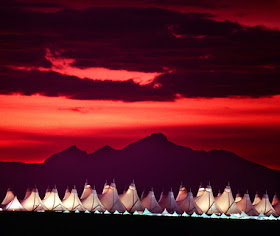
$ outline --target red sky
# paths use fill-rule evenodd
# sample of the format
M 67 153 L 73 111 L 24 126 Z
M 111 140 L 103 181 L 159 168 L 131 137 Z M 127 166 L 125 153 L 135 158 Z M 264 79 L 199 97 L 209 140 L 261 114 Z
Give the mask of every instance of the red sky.
M 279 146 L 280 116 L 280 99 L 279 46 L 280 34 L 279 1 L 227 1 L 227 5 L 219 1 L 118 1 L 107 1 L 103 5 L 95 1 L 28 1 L 7 1 L 0 5 L 1 34 L 0 47 L 0 137 L 0 161 L 41 162 L 52 154 L 75 144 L 81 149 L 91 152 L 105 145 L 121 148 L 153 132 L 162 132 L 172 141 L 178 144 L 201 150 L 222 149 L 229 150 L 249 160 L 280 170 Z

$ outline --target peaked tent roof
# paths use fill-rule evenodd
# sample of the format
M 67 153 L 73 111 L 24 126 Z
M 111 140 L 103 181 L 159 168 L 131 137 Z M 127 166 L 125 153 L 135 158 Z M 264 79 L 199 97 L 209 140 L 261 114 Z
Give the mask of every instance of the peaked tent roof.
M 256 193 L 255 196 L 253 203 L 253 205 L 254 205 L 258 204 L 261 200 L 261 199 L 258 193 Z
M 48 194 L 47 198 L 44 198 L 42 202 L 48 209 L 48 210 L 57 211 L 63 211 L 67 210 L 66 207 L 64 207 L 59 197 L 58 192 L 56 187 L 55 186 L 49 194 Z
M 28 197 L 24 199 L 21 203 L 24 208 L 28 211 L 43 211 L 48 210 L 48 208 L 44 206 L 44 205 L 39 195 L 38 190 L 37 188 L 33 188 Z
M 49 185 L 46 190 L 45 195 L 43 199 L 44 200 L 48 198 L 50 196 L 52 189 L 49 188 Z
M 206 189 L 204 191 L 200 196 L 195 198 L 196 203 L 201 210 L 205 213 L 210 215 L 214 213 L 218 214 L 222 214 L 222 212 L 220 208 L 217 205 L 214 199 L 213 193 L 212 189 L 210 185 L 208 185 Z
M 125 208 L 121 202 L 118 195 L 118 192 L 116 188 L 116 185 L 113 181 L 110 186 L 107 192 L 106 193 L 101 195 L 100 200 L 103 205 L 108 211 L 113 212 L 117 211 L 122 213 L 125 212 L 126 209 Z
M 144 211 L 144 207 L 141 202 L 137 193 L 136 187 L 134 183 L 131 183 L 128 189 L 120 198 L 120 199 L 122 203 L 126 208 L 129 212 L 133 212 L 135 211 L 142 212 Z
M 32 190 L 28 187 L 27 189 L 23 200 L 24 200 L 30 196 L 32 192 Z
M 183 211 L 190 215 L 194 213 L 195 212 L 196 214 L 200 214 L 204 213 L 202 211 L 197 205 L 193 197 L 193 196 L 192 192 L 188 192 L 188 193 L 187 197 L 182 200 L 178 202 L 178 204 L 182 211 Z
M 159 206 L 160 205 L 162 209 L 166 209 L 168 212 L 172 214 L 172 213 L 176 212 L 180 214 L 183 213 L 183 212 L 178 205 L 175 199 L 173 191 L 171 191 L 173 190 L 169 191 L 167 195 L 163 195 L 159 202 Z
M 96 190 L 91 188 L 90 184 L 88 187 L 87 185 L 87 192 L 85 196 L 87 195 L 88 196 L 82 199 L 81 200 L 81 201 L 83 205 L 87 210 L 92 211 L 105 212 L 106 209 L 101 202 L 98 197 Z M 90 194 L 89 192 L 90 189 Z
M 66 200 L 70 195 L 71 193 L 70 188 L 69 190 L 68 185 L 65 191 L 64 197 L 63 197 L 62 201 Z
M 262 200 L 256 205 L 255 206 L 256 211 L 260 214 L 262 211 L 264 215 L 269 216 L 272 214 L 274 216 L 278 216 L 278 215 L 272 206 L 269 200 L 268 194 L 264 194 Z
M 13 200 L 15 196 L 13 192 L 10 188 L 8 188 L 6 193 L 5 197 L 2 202 L 1 205 L 7 205 L 9 203 Z
M 236 204 L 239 209 L 245 213 L 250 216 L 257 216 L 259 215 L 257 211 L 255 209 L 250 199 L 250 197 L 248 193 L 245 193 L 242 199 L 238 202 Z
M 272 207 L 273 206 L 277 205 L 280 201 L 276 193 L 275 193 L 273 197 L 272 203 Z
M 156 199 L 155 196 L 154 191 L 152 190 L 150 190 L 147 196 L 141 200 L 141 202 L 145 209 L 146 208 L 149 212 L 154 213 L 161 213 L 163 211 Z
M 280 202 L 278 202 L 274 207 L 274 209 L 279 216 L 280 214 Z
M 103 194 L 105 194 L 109 191 L 110 187 L 110 185 L 106 182 L 108 181 L 106 181 L 103 188 L 102 193 Z
M 241 212 L 237 206 L 234 200 L 231 189 L 229 185 L 227 185 L 223 192 L 216 201 L 216 202 L 219 207 L 223 212 L 224 213 L 228 215 L 233 214 L 240 214 Z
M 214 197 L 215 201 L 222 195 L 220 191 L 220 189 L 216 197 Z M 213 212 L 213 214 L 214 214 L 214 213 Z
M 236 203 L 242 200 L 242 197 L 240 193 L 239 192 L 236 194 L 235 201 Z
M 84 188 L 82 194 L 80 198 L 82 200 L 87 198 L 88 196 L 92 194 L 92 189 L 91 185 L 90 185 L 86 182 L 84 186 Z
M 84 211 L 86 210 L 85 208 L 82 204 L 78 196 L 77 191 L 75 187 L 74 185 L 74 187 L 71 192 L 71 194 L 66 198 L 68 199 L 63 200 L 62 203 L 69 211 L 76 211 L 76 210 L 80 211 Z
M 202 185 L 200 185 L 197 193 L 196 197 L 200 197 L 206 190 Z
M 177 197 L 176 198 L 176 202 L 177 202 L 181 201 L 186 198 L 188 194 L 186 188 L 184 186 L 180 185 L 179 191 Z
M 8 211 L 26 211 L 24 207 L 22 206 L 17 197 L 18 196 L 15 196 L 12 201 L 5 206 L 5 210 Z

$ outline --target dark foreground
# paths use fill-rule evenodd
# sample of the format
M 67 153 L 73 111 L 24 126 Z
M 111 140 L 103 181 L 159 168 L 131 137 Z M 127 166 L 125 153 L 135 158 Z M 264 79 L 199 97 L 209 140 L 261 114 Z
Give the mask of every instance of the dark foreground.
M 19 233 L 22 235 L 79 235 L 83 234 L 90 235 L 131 235 L 135 234 L 142 235 L 158 235 L 163 233 L 167 235 L 173 235 L 177 234 L 184 235 L 234 235 L 268 235 L 274 232 L 279 232 L 280 226 L 280 221 L 239 220 L 219 219 L 212 219 L 196 218 L 152 216 L 108 215 L 100 215 L 80 213 L 77 214 L 73 213 L 42 213 L 0 212 L 0 221 L 1 231 L 6 232 L 12 235 Z

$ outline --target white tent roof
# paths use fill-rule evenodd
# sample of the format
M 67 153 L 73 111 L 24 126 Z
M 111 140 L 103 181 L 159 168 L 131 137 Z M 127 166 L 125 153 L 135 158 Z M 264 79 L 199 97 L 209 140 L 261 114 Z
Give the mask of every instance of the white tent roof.
M 102 194 L 104 194 L 108 192 L 110 188 L 110 186 L 111 185 L 107 184 L 107 180 L 106 183 L 104 185 L 103 189 Z
M 48 209 L 48 210 L 57 211 L 65 211 L 66 209 L 63 205 L 59 197 L 58 192 L 56 188 L 57 187 L 53 188 L 51 192 L 48 194 L 47 198 L 45 197 L 42 202 Z M 47 196 L 47 193 L 46 194 Z
M 256 193 L 255 196 L 253 203 L 253 205 L 254 205 L 258 204 L 261 200 L 261 199 L 258 193 Z
M 135 212 L 133 211 L 143 212 L 144 210 L 144 208 L 141 202 L 137 193 L 136 187 L 134 183 L 131 183 L 128 189 L 120 198 L 120 199 L 122 203 L 129 212 Z
M 185 187 L 181 185 L 179 189 L 178 196 L 177 194 L 176 200 L 177 202 L 181 201 L 186 198 L 188 193 L 187 192 L 186 188 Z
M 206 189 L 201 185 L 200 184 L 196 197 L 197 197 L 201 196 L 205 191 Z
M 262 212 L 264 215 L 269 216 L 272 214 L 274 216 L 278 216 L 278 215 L 272 206 L 269 200 L 268 194 L 264 194 L 262 200 L 257 204 L 255 206 L 256 211 L 260 214 Z
M 85 199 L 90 195 L 92 194 L 92 187 L 86 182 L 84 186 L 84 188 L 82 194 L 80 198 L 81 200 Z
M 78 196 L 77 191 L 75 187 L 75 185 L 70 194 L 66 199 L 62 201 L 62 204 L 70 211 L 76 211 L 76 210 L 80 211 L 84 211 L 86 210 L 82 204 Z
M 188 192 L 188 193 L 187 197 L 182 200 L 178 202 L 178 204 L 181 210 L 185 212 L 190 215 L 194 213 L 195 212 L 197 214 L 201 214 L 203 213 L 201 209 L 197 206 L 196 202 L 194 201 L 193 194 L 192 192 Z
M 274 207 L 274 209 L 279 216 L 280 214 L 280 202 L 278 202 Z
M 258 214 L 258 213 L 255 209 L 250 199 L 250 197 L 248 193 L 245 193 L 242 199 L 238 202 L 236 204 L 239 209 L 245 213 L 250 216 L 257 216 Z
M 8 211 L 26 211 L 24 207 L 21 204 L 17 198 L 17 196 L 15 196 L 12 201 L 5 206 L 5 210 Z
M 1 205 L 7 205 L 9 203 L 13 200 L 15 196 L 13 192 L 10 188 L 8 188 L 6 193 L 5 197 L 2 202 Z
M 117 209 L 117 211 L 122 213 L 125 212 L 126 209 L 125 208 L 121 202 L 119 198 L 117 188 L 116 190 L 116 185 L 113 181 L 110 186 L 106 193 L 101 195 L 100 199 L 101 201 L 101 202 L 106 209 L 111 212 L 115 212 Z
M 242 200 L 242 197 L 240 193 L 239 192 L 236 194 L 235 201 L 236 203 Z
M 214 197 L 215 201 L 222 195 L 220 191 L 220 189 L 216 197 Z M 213 214 L 214 214 L 214 213 L 213 212 Z
M 241 212 L 237 206 L 234 200 L 231 189 L 229 185 L 227 185 L 223 192 L 216 201 L 216 203 L 222 211 L 224 213 L 228 215 L 233 214 L 240 214 Z
M 25 194 L 24 199 L 28 198 L 31 194 L 32 192 L 32 190 L 28 187 Z
M 272 207 L 273 206 L 277 205 L 280 201 L 276 193 L 275 193 L 273 197 L 272 203 Z
M 44 205 L 39 195 L 38 190 L 37 188 L 32 188 L 34 189 L 30 192 L 29 196 L 24 199 L 21 203 L 24 208 L 28 211 L 43 211 L 48 210 L 48 208 L 44 206 Z
M 209 184 L 207 187 L 200 196 L 195 198 L 196 203 L 201 210 L 205 213 L 211 215 L 214 213 L 218 214 L 222 214 L 222 212 L 220 208 L 217 205 L 214 199 L 214 198 L 211 186 Z
M 101 202 L 98 197 L 96 190 L 91 188 L 89 184 L 89 186 L 87 185 L 86 195 L 81 194 L 83 195 L 81 196 L 88 196 L 80 200 L 85 208 L 90 211 L 94 211 L 98 210 L 98 212 L 105 212 L 106 209 Z M 89 191 L 90 189 L 90 193 Z
M 44 200 L 48 198 L 50 196 L 52 189 L 49 188 L 49 185 L 48 188 L 46 190 L 45 195 L 43 199 Z
M 150 190 L 148 194 L 145 198 L 143 198 L 141 202 L 145 209 L 146 208 L 149 212 L 154 213 L 161 213 L 162 211 L 162 209 L 157 201 L 155 197 L 154 191 L 152 190 Z
M 170 191 L 169 191 L 167 195 L 162 195 L 162 197 L 159 202 L 159 206 L 160 205 L 162 209 L 166 209 L 169 213 L 173 213 L 176 212 L 180 214 L 183 213 L 179 206 L 178 205 L 174 197 L 174 194 L 172 190 Z
M 64 197 L 63 197 L 62 201 L 67 199 L 70 195 L 71 193 L 70 188 L 69 190 L 68 185 L 65 191 Z

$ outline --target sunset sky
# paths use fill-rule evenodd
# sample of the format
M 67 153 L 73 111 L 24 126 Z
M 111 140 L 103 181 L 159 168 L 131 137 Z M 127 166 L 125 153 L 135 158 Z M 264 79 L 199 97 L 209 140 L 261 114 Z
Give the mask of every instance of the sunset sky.
M 77 1 L 57 0 L 3 0 L 0 4 L 0 161 L 41 162 L 53 154 L 75 144 L 81 149 L 90 153 L 105 145 L 118 149 L 138 140 L 154 132 L 164 133 L 170 141 L 198 150 L 224 149 L 236 153 L 242 157 L 280 171 L 280 1 L 276 0 L 234 0 L 225 1 L 217 0 L 161 0 L 117 0 L 101 1 L 81 0 Z

